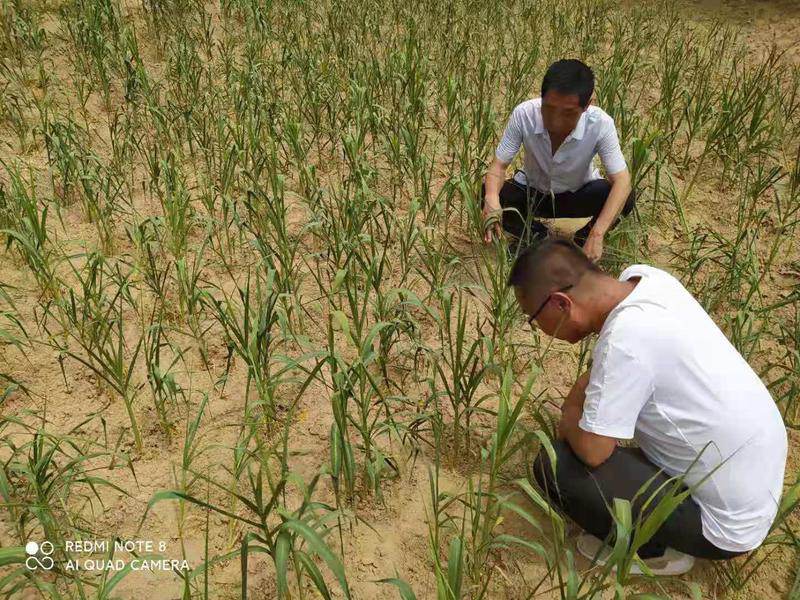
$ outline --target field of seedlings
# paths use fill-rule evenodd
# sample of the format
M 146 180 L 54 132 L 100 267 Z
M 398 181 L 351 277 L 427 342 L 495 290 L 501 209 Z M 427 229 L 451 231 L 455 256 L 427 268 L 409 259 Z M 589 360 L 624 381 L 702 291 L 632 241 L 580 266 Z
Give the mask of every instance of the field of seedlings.
M 379 599 L 800 598 L 800 50 L 800 6 L 790 0 L 612 2 L 605 0 L 363 0 L 0 0 L 0 597 L 84 599 Z M 511 264 L 505 242 L 484 245 L 479 186 L 512 107 L 538 93 L 545 66 L 562 57 L 582 58 L 596 73 L 595 102 L 614 117 L 638 196 L 637 211 L 607 236 L 602 265 L 613 274 L 638 261 L 668 269 L 693 292 L 769 387 L 787 425 L 790 444 L 783 501 L 769 537 L 758 551 L 724 564 L 700 561 L 690 574 L 668 580 L 627 575 L 638 540 L 623 506 L 615 506 L 618 538 L 634 544 L 615 558 L 618 569 L 591 566 L 574 549 L 575 527 L 552 510 L 529 481 L 535 453 L 550 447 L 561 401 L 590 356 L 592 341 L 572 346 L 530 331 L 506 282 Z M 30 541 L 39 545 L 38 565 L 29 563 Z

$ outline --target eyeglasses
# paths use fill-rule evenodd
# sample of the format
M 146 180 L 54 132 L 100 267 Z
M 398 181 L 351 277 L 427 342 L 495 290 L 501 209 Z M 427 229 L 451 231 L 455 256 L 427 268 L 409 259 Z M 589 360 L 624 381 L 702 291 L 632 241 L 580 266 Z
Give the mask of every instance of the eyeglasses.
M 528 318 L 528 323 L 530 327 L 533 327 L 533 322 L 538 315 L 549 301 L 553 294 L 566 291 L 570 289 L 575 284 L 570 284 L 559 289 L 553 291 L 549 293 L 537 310 Z

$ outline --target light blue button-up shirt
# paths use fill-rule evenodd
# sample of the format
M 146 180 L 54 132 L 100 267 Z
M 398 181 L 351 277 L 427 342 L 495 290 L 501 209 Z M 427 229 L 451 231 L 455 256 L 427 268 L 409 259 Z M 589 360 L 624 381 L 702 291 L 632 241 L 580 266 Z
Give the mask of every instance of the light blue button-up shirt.
M 544 126 L 541 111 L 541 97 L 520 103 L 513 111 L 496 151 L 496 158 L 505 163 L 510 163 L 524 145 L 524 171 L 515 175 L 516 180 L 544 192 L 558 193 L 568 191 L 575 191 L 590 181 L 600 178 L 600 173 L 593 163 L 594 156 L 598 154 L 607 174 L 615 174 L 627 168 L 626 162 L 621 150 L 613 118 L 598 107 L 591 105 L 583 112 L 576 126 L 553 155 L 549 135 Z

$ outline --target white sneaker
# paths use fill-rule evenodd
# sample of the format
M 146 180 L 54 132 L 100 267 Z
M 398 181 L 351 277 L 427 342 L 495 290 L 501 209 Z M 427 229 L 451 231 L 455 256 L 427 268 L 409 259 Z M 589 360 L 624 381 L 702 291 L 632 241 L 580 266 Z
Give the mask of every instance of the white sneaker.
M 684 574 L 690 571 L 694 565 L 695 560 L 693 556 L 685 554 L 671 548 L 667 548 L 663 556 L 642 560 L 653 575 L 668 576 L 674 576 Z M 609 559 L 612 549 L 601 540 L 588 533 L 582 533 L 577 539 L 577 549 L 583 556 L 599 565 L 605 565 Z M 630 575 L 641 575 L 645 572 L 638 563 L 634 562 L 630 568 Z

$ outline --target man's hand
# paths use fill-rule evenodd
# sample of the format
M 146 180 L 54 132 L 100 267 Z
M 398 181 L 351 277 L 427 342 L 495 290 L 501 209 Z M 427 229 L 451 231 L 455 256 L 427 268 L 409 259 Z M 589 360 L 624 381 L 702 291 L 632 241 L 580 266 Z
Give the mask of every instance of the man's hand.
M 491 243 L 494 238 L 499 238 L 502 233 L 501 227 L 502 219 L 502 208 L 498 199 L 491 199 L 487 197 L 484 202 L 483 210 L 484 230 L 484 243 Z
M 593 230 L 589 234 L 583 247 L 584 252 L 591 261 L 596 262 L 602 257 L 603 251 L 604 234 L 597 232 Z
M 604 236 L 614 223 L 622 209 L 631 191 L 631 179 L 629 171 L 625 169 L 619 172 L 607 176 L 611 184 L 609 195 L 588 236 L 583 246 L 584 252 L 594 263 L 602 257 Z

